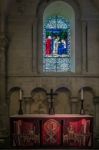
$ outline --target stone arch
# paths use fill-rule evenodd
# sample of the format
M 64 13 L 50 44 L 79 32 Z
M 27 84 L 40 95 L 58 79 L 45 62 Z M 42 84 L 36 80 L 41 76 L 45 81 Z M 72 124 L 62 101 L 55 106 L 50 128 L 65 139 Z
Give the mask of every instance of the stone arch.
M 73 46 L 72 46 L 73 48 L 71 53 L 72 53 L 71 67 L 71 71 L 69 73 L 72 71 L 73 72 L 79 72 L 81 68 L 77 68 L 81 65 L 77 66 L 79 65 L 76 66 L 76 64 L 77 64 L 79 60 L 75 58 L 76 53 L 81 53 L 81 52 L 77 50 L 81 49 L 80 44 L 78 44 L 78 42 L 80 38 L 79 35 L 81 34 L 77 32 L 80 31 L 78 32 L 82 31 L 80 29 L 80 23 L 81 23 L 80 21 L 78 25 L 78 20 L 80 19 L 81 13 L 80 6 L 78 2 L 77 1 L 75 2 L 72 0 L 73 1 L 65 0 L 59 0 L 51 1 L 53 0 L 49 0 L 47 1 L 41 1 L 39 2 L 37 7 L 36 12 L 35 18 L 36 22 L 34 26 L 34 36 L 35 36 L 37 40 L 35 41 L 37 41 L 35 45 L 36 49 L 37 47 L 36 54 L 38 58 L 37 60 L 38 62 L 38 69 L 42 74 L 43 70 L 43 59 L 41 57 L 43 56 L 42 52 L 43 46 L 42 38 L 43 28 L 43 15 L 46 8 L 50 5 L 54 3 L 59 3 L 57 2 L 63 3 L 68 5 L 74 10 L 75 14 L 75 25 L 74 24 L 71 26 L 75 26 L 74 28 L 75 31 L 72 38 L 71 38 L 73 42 L 72 41 Z M 78 38 L 79 36 L 79 39 L 76 39 Z M 65 12 L 64 14 L 66 14 Z M 78 29 L 79 27 L 79 31 Z
M 49 4 L 53 3 L 53 0 L 48 0 L 44 1 L 40 0 L 40 1 L 37 6 L 36 11 L 36 17 L 41 16 L 44 11 L 44 10 Z M 69 1 L 71 0 L 55 0 L 54 2 L 62 1 L 63 2 L 67 3 L 72 6 L 75 11 L 77 18 L 80 18 L 81 12 L 80 4 L 76 1 L 74 2 L 73 0 Z M 78 12 L 79 12 L 79 13 L 78 14 Z
M 47 100 L 46 91 L 44 88 L 38 87 L 34 89 L 33 89 L 31 93 L 32 98 L 30 110 L 30 113 L 39 114 L 44 114 L 48 113 L 48 106 L 47 102 L 48 104 Z
M 69 89 L 65 87 L 61 87 L 57 89 L 56 90 L 57 95 L 58 94 L 55 101 L 55 113 L 60 114 L 70 114 L 71 112 L 71 104 L 70 99 L 71 93 Z
M 10 89 L 8 93 L 8 112 L 10 116 L 13 115 L 18 114 L 19 106 L 19 97 L 20 99 L 19 93 L 20 89 L 21 89 L 23 94 L 23 90 L 19 87 L 14 87 Z

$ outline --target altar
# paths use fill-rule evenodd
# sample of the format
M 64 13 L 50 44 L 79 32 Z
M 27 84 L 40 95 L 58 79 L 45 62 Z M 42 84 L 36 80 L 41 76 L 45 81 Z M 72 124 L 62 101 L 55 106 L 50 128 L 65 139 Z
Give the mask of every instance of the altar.
M 89 115 L 69 114 L 57 114 L 53 115 L 43 114 L 26 114 L 22 115 L 15 115 L 10 117 L 10 139 L 11 145 L 12 147 L 33 148 L 40 148 L 51 147 L 55 148 L 75 147 L 84 147 L 84 148 L 88 147 L 92 147 L 93 143 L 93 117 Z

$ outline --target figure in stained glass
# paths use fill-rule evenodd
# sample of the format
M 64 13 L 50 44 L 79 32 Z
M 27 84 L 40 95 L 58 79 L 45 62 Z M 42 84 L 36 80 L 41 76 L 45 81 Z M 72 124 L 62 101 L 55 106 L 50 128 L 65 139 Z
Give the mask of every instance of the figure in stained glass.
M 57 54 L 58 53 L 59 41 L 59 36 L 57 35 L 58 36 L 54 36 L 53 41 L 53 54 Z
M 67 34 L 66 30 L 62 29 L 46 29 L 46 43 L 45 54 L 49 56 L 49 55 L 53 55 L 53 56 L 57 54 L 59 55 L 66 54 L 67 54 L 67 49 L 66 44 L 67 38 Z
M 48 36 L 46 40 L 46 52 L 45 50 L 46 55 L 50 55 L 52 51 L 52 40 L 51 36 Z
M 62 39 L 58 46 L 58 53 L 59 55 L 66 54 L 66 41 L 63 39 Z

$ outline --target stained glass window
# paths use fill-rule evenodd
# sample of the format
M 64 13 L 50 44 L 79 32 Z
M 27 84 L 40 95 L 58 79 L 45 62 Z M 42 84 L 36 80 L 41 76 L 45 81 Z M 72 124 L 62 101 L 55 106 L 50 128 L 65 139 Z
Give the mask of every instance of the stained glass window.
M 46 19 L 43 24 L 43 72 L 66 72 L 71 71 L 71 37 L 70 24 L 69 20 L 68 20 L 61 16 L 51 16 Z

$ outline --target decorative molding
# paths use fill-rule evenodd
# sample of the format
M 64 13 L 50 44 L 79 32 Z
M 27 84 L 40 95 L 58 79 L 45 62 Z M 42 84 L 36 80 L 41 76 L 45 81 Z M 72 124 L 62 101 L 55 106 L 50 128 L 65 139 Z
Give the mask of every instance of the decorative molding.
M 33 100 L 32 97 L 23 97 L 23 101 L 25 102 L 29 102 Z
M 79 101 L 79 98 L 77 97 L 71 97 L 71 102 L 75 102 L 74 103 Z

